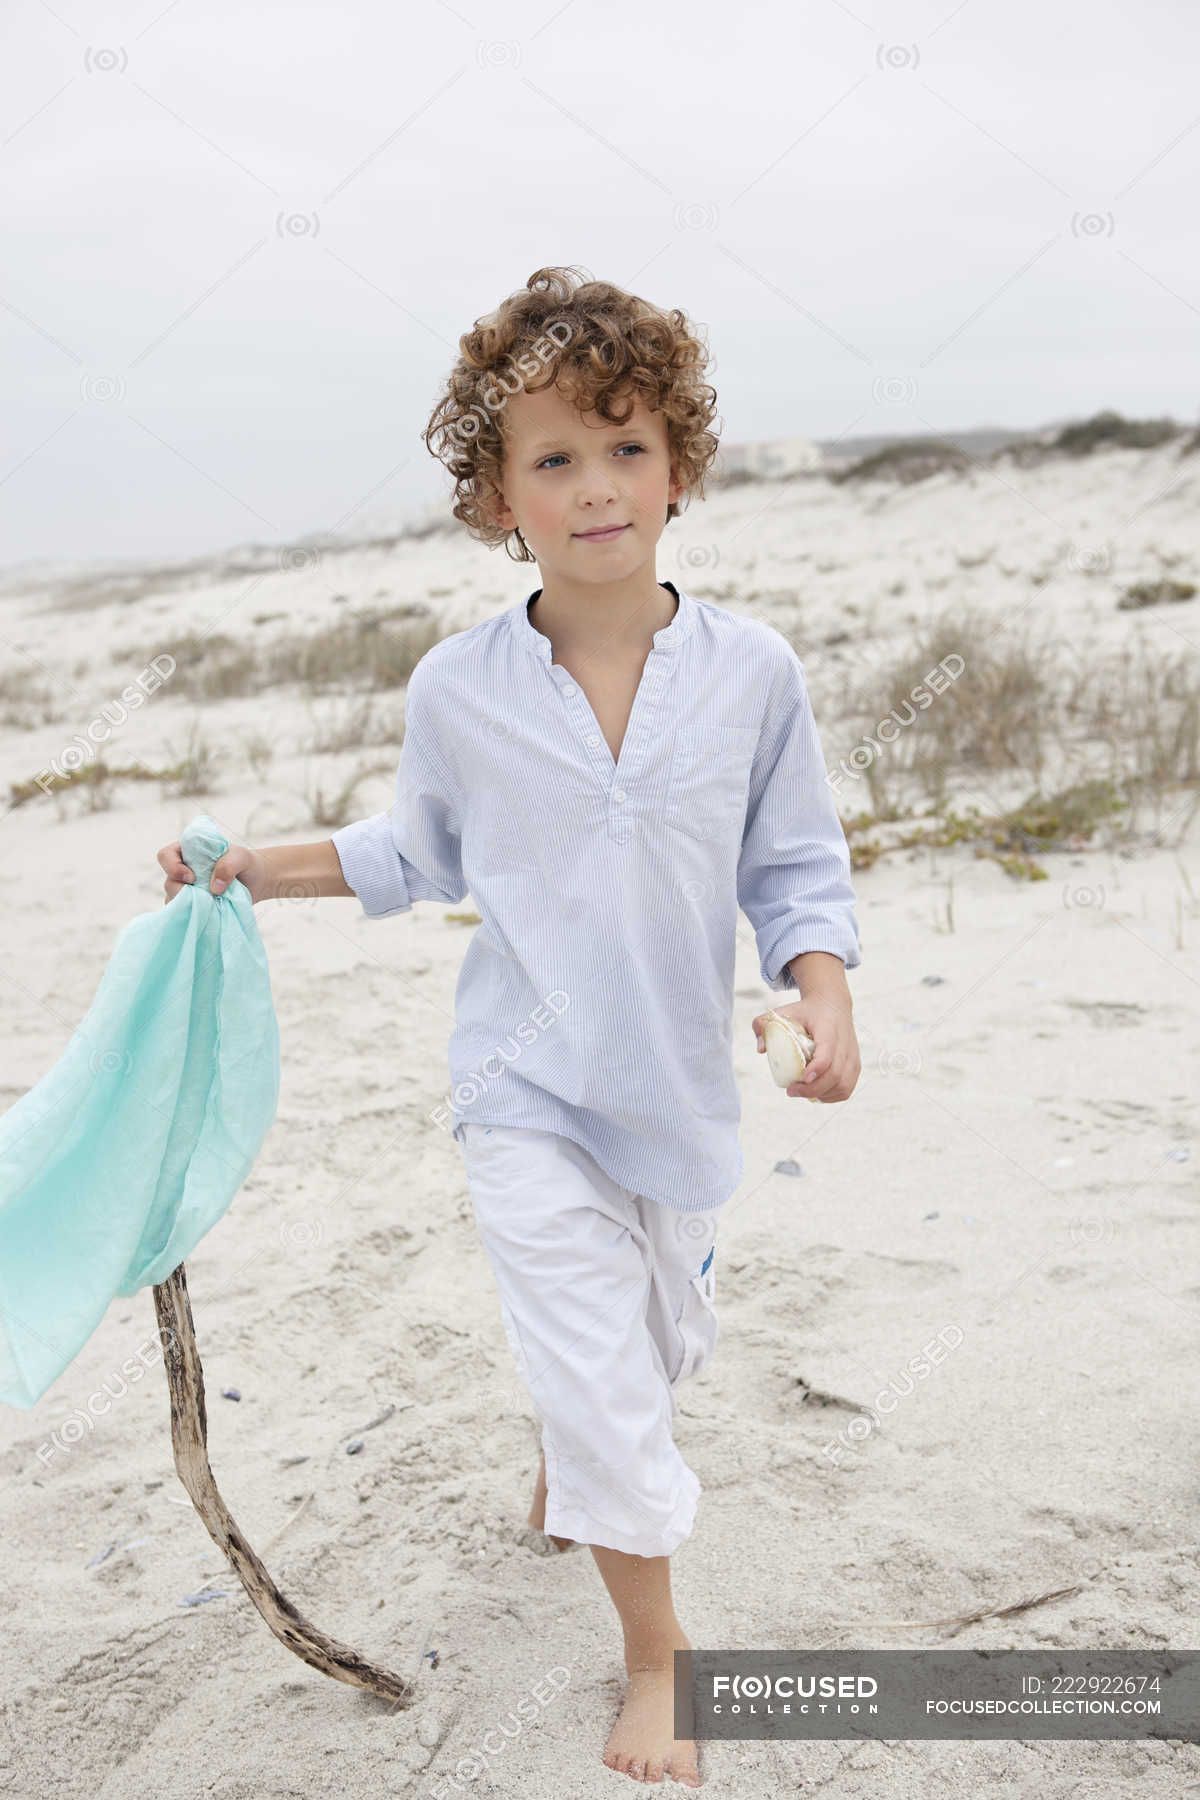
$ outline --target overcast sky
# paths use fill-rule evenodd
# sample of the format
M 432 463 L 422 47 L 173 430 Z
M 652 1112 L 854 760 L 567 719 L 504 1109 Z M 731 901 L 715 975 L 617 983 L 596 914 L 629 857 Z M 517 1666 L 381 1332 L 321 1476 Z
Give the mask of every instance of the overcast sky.
M 448 481 L 419 438 L 465 329 L 542 264 L 571 263 L 691 315 L 707 329 L 725 440 L 1030 426 L 1103 408 L 1200 421 L 1200 101 L 1196 85 L 1198 12 L 1191 0 L 945 0 L 658 5 L 532 4 L 222 4 L 218 0 L 116 5 L 7 0 L 0 98 L 4 254 L 0 271 L 0 559 L 170 556 L 399 520 L 445 491 Z

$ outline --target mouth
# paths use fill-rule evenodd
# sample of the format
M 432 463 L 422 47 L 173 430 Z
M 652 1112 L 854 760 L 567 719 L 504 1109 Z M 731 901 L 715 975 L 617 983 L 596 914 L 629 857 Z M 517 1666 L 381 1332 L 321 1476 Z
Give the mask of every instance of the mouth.
M 626 525 L 618 525 L 600 528 L 587 532 L 572 534 L 583 541 L 598 542 L 605 542 L 614 540 L 630 527 Z

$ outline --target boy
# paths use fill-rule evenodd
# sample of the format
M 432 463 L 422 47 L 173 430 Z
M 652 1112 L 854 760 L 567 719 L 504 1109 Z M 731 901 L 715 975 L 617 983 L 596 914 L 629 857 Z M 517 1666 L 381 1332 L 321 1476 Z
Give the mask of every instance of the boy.
M 605 282 L 575 284 L 573 270 L 547 269 L 460 340 L 460 356 L 424 436 L 457 478 L 455 513 L 482 540 L 538 565 L 542 585 L 524 601 L 434 646 L 411 676 L 394 807 L 308 846 L 229 850 L 214 869 L 213 893 L 239 877 L 256 901 L 300 884 L 320 895 L 357 895 L 370 918 L 471 894 L 481 915 L 457 984 L 450 1109 L 482 1241 L 498 1283 L 504 1329 L 542 1425 L 542 1458 L 529 1519 L 560 1547 L 587 1542 L 622 1621 L 629 1692 L 603 1752 L 606 1764 L 637 1779 L 701 1785 L 694 1743 L 673 1740 L 673 1651 L 689 1645 L 673 1609 L 668 1558 L 692 1529 L 700 1485 L 672 1441 L 676 1383 L 704 1367 L 716 1341 L 713 1264 L 717 1214 L 741 1178 L 740 1104 L 730 1058 L 735 932 L 739 903 L 753 924 L 764 981 L 801 997 L 782 1007 L 817 1043 L 803 1080 L 786 1091 L 829 1103 L 848 1098 L 860 1071 L 846 972 L 860 961 L 848 857 L 798 659 L 779 633 L 655 580 L 655 545 L 716 454 L 706 351 L 681 312 L 665 313 Z M 187 876 L 174 845 L 160 852 L 168 900 Z

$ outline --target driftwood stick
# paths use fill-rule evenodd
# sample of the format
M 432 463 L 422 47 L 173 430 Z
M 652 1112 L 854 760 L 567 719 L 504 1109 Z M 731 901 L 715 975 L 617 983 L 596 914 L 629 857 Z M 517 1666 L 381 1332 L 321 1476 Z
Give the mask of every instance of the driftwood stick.
M 282 1594 L 237 1525 L 218 1489 L 208 1459 L 204 1382 L 186 1283 L 185 1265 L 181 1262 L 164 1281 L 154 1286 L 154 1300 L 170 1394 L 172 1440 L 176 1470 L 210 1536 L 225 1555 L 253 1603 L 276 1637 L 305 1662 L 334 1678 L 369 1691 L 395 1705 L 406 1706 L 415 1698 L 415 1687 L 406 1679 L 373 1663 L 312 1626 Z

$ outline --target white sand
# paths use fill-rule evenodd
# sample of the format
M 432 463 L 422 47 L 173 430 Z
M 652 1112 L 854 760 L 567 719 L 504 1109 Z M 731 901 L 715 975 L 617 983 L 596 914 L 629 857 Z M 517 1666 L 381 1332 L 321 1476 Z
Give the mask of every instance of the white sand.
M 748 1170 L 718 1235 L 719 1350 L 706 1373 L 681 1394 L 680 1446 L 704 1485 L 695 1534 L 674 1559 L 677 1609 L 700 1646 L 1189 1647 L 1197 1642 L 1195 1329 L 1197 1322 L 1197 857 L 1161 843 L 1043 857 L 1049 880 L 1017 883 L 969 849 L 888 857 L 856 876 L 864 962 L 851 976 L 864 1071 L 850 1104 L 817 1109 L 781 1096 L 755 1053 L 750 1019 L 769 999 L 742 919 L 734 1032 Z M 401 1714 L 304 1666 L 270 1635 L 207 1536 L 172 1470 L 165 1380 L 157 1364 L 99 1417 L 88 1401 L 155 1332 L 151 1291 L 115 1303 L 87 1348 L 33 1412 L 0 1415 L 0 1511 L 5 1549 L 0 1652 L 0 1793 L 31 1800 L 301 1796 L 488 1793 L 558 1800 L 629 1791 L 598 1759 L 622 1689 L 618 1624 L 587 1551 L 546 1559 L 519 1542 L 537 1459 L 532 1415 L 515 1387 L 490 1272 L 474 1232 L 458 1147 L 427 1118 L 446 1090 L 445 1051 L 466 930 L 437 906 L 370 924 L 351 900 L 260 908 L 284 1050 L 280 1112 L 250 1182 L 186 1265 L 208 1385 L 211 1460 L 232 1511 L 288 1595 L 315 1624 L 419 1682 L 419 1702 Z M 835 707 L 863 656 L 909 643 L 915 618 L 968 601 L 1002 617 L 1028 601 L 1087 656 L 1144 639 L 1165 654 L 1200 645 L 1200 602 L 1119 614 L 1119 587 L 1166 571 L 1195 579 L 1200 463 L 1167 449 L 857 493 L 820 484 L 733 489 L 691 509 L 660 544 L 659 575 L 796 634 L 830 762 L 844 747 Z M 121 784 L 111 811 L 85 812 L 76 797 L 17 808 L 5 818 L 2 1104 L 49 1069 L 85 1012 L 121 925 L 162 901 L 154 850 L 207 810 L 240 842 L 310 841 L 304 789 L 372 763 L 351 817 L 388 804 L 396 747 L 312 756 L 308 709 L 294 693 L 194 707 L 165 691 L 130 719 L 112 761 L 181 755 L 192 720 L 229 755 L 210 794 L 163 803 L 156 785 Z M 437 538 L 387 551 L 326 556 L 314 571 L 207 585 L 65 613 L 23 575 L 0 592 L 3 638 L 63 683 L 68 722 L 0 734 L 8 774 L 32 776 L 165 637 L 212 628 L 249 638 L 323 623 L 348 607 L 425 598 L 455 628 L 519 599 L 538 578 L 468 544 Z M 1038 1742 L 702 1746 L 709 1790 L 751 1795 L 1177 1797 L 1200 1778 L 1197 1746 Z M 832 1461 L 823 1449 L 940 1329 L 963 1338 L 880 1426 Z M 478 1778 L 450 1787 L 455 1764 L 555 1666 L 567 1687 Z M 923 1623 L 1078 1585 L 1068 1598 L 952 1634 Z M 1116 563 L 1101 576 L 1064 566 L 1065 546 L 1110 541 Z M 254 733 L 271 741 L 275 760 L 256 776 L 243 750 Z M 399 1409 L 350 1457 L 344 1445 L 391 1402 Z M 211 1581 L 224 1597 L 190 1608 L 180 1601 Z

